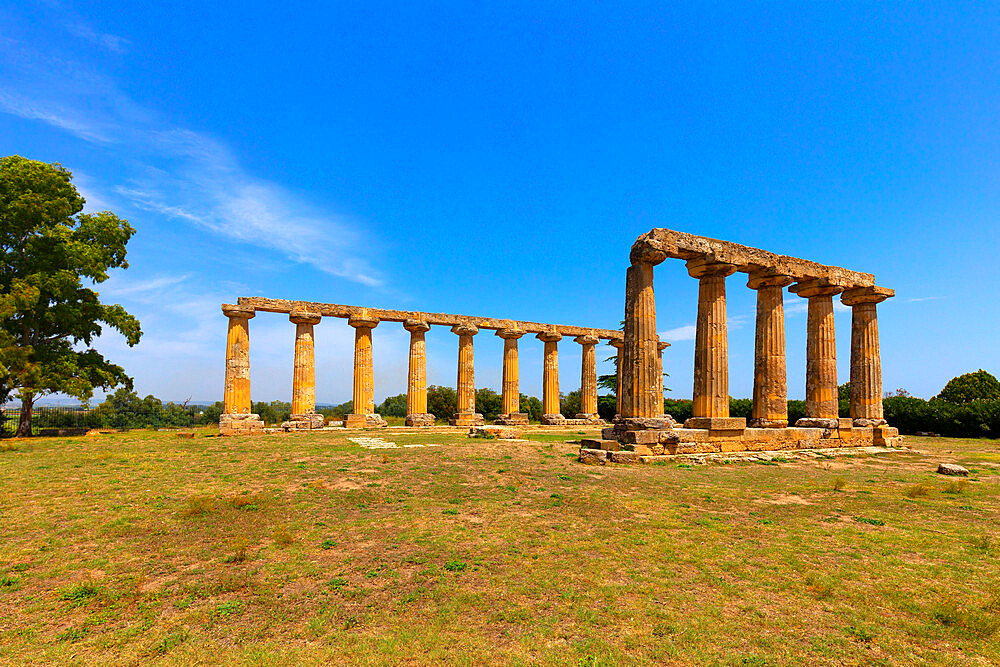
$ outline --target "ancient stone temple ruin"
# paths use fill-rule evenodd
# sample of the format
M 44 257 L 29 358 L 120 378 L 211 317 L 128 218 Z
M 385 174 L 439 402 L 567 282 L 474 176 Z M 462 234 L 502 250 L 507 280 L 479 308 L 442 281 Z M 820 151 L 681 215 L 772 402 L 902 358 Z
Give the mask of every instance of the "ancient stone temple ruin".
M 249 344 L 249 321 L 258 312 L 287 313 L 295 330 L 291 420 L 282 425 L 285 429 L 311 429 L 324 427 L 323 416 L 316 413 L 315 398 L 314 328 L 323 317 L 342 318 L 355 330 L 353 389 L 354 414 L 348 415 L 345 425 L 349 428 L 386 426 L 385 419 L 375 413 L 372 332 L 381 322 L 400 322 L 410 335 L 406 426 L 433 426 L 435 417 L 427 412 L 427 389 L 425 333 L 433 326 L 447 326 L 458 336 L 457 411 L 450 420 L 453 426 L 482 426 L 483 416 L 475 412 L 475 392 L 473 338 L 483 329 L 493 330 L 504 342 L 502 386 L 502 413 L 496 423 L 504 425 L 527 424 L 528 416 L 520 411 L 518 340 L 526 334 L 535 334 L 544 344 L 543 389 L 543 424 L 603 424 L 597 412 L 596 344 L 605 339 L 618 349 L 619 361 L 624 348 L 620 331 L 482 317 L 369 308 L 333 304 L 241 297 L 236 305 L 224 304 L 221 311 L 229 318 L 223 414 L 220 419 L 220 432 L 226 436 L 264 431 L 264 424 L 251 410 Z M 570 418 L 560 414 L 558 364 L 558 344 L 566 335 L 582 346 L 581 391 L 581 412 Z
M 883 418 L 881 370 L 876 305 L 895 294 L 892 290 L 874 285 L 874 276 L 740 245 L 665 229 L 655 229 L 639 237 L 631 248 L 631 264 L 626 273 L 624 341 L 619 370 L 619 415 L 613 428 L 604 429 L 602 441 L 585 441 L 580 457 L 627 462 L 658 455 L 753 450 L 807 449 L 864 445 L 892 446 L 900 443 L 897 429 L 889 427 Z M 695 346 L 692 417 L 680 428 L 669 415 L 663 415 L 661 345 L 657 333 L 652 268 L 670 258 L 684 260 L 689 275 L 699 281 Z M 747 274 L 747 286 L 757 292 L 757 307 L 753 403 L 751 420 L 729 417 L 726 278 L 737 272 Z M 806 417 L 789 426 L 787 412 L 783 288 L 808 300 L 807 337 Z M 833 295 L 852 309 L 850 418 L 839 418 Z

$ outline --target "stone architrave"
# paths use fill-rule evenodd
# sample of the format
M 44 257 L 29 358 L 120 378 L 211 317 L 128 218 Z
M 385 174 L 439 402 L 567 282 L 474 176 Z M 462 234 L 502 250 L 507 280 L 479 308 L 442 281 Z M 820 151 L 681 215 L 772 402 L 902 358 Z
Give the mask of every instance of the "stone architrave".
M 624 340 L 620 338 L 613 338 L 608 341 L 608 345 L 616 349 L 616 383 L 615 387 L 616 403 L 616 412 L 615 417 L 616 421 L 620 417 L 622 402 L 621 398 L 622 394 L 622 369 L 624 364 L 623 360 Z
M 751 419 L 748 425 L 757 428 L 783 428 L 788 426 L 787 405 L 787 383 L 785 329 L 783 305 L 783 289 L 795 281 L 791 276 L 764 271 L 756 271 L 749 274 L 748 287 L 757 291 L 757 303 L 753 402 Z
M 226 370 L 224 390 L 224 406 L 223 413 L 220 417 L 220 435 L 239 435 L 262 431 L 264 425 L 257 415 L 250 412 L 251 406 L 249 348 L 249 320 L 255 316 L 254 308 L 240 305 L 222 304 L 222 311 L 228 319 L 226 358 Z
M 886 423 L 883 413 L 881 367 L 876 305 L 895 294 L 893 290 L 879 287 L 847 289 L 841 297 L 842 302 L 852 308 L 851 369 L 850 380 L 850 413 L 854 427 L 879 426 Z
M 295 428 L 313 429 L 324 427 L 324 417 L 315 413 L 315 370 L 314 347 L 314 326 L 321 321 L 321 314 L 297 310 L 289 313 L 289 321 L 296 325 L 291 413 L 289 423 Z
M 619 389 L 620 397 L 620 417 L 624 419 L 636 419 L 657 418 L 662 414 L 662 392 L 660 401 L 656 400 L 656 363 L 658 339 L 656 331 L 655 297 L 653 287 L 653 264 L 643 262 L 629 266 L 626 273 L 624 341 Z
M 473 338 L 479 331 L 478 327 L 469 323 L 454 325 L 451 329 L 459 338 L 457 385 L 457 411 L 450 421 L 452 426 L 480 426 L 484 425 L 483 415 L 475 412 L 475 390 Z
M 808 299 L 806 391 L 806 417 L 796 422 L 796 426 L 805 427 L 837 428 L 839 424 L 839 406 L 836 361 L 836 346 L 833 304 L 832 297 L 844 290 L 841 286 L 827 284 L 821 280 L 811 280 L 795 283 L 788 291 Z
M 354 380 L 353 387 L 353 405 L 354 413 L 347 415 L 345 426 L 349 428 L 378 427 L 388 425 L 381 416 L 375 413 L 374 400 L 374 382 L 372 344 L 372 331 L 379 323 L 379 319 L 362 315 L 349 317 L 348 324 L 355 328 Z
M 725 278 L 737 270 L 734 265 L 703 259 L 687 260 L 688 275 L 699 279 L 699 292 L 695 345 L 692 417 L 685 423 L 688 428 L 717 428 L 717 424 L 725 424 L 729 431 L 740 422 L 745 428 L 745 420 L 729 419 L 728 354 L 728 341 L 725 284 Z
M 562 334 L 554 331 L 538 333 L 535 337 L 544 342 L 543 384 L 543 414 L 541 420 L 541 424 L 560 424 L 566 421 L 560 410 L 559 380 L 558 373 L 558 341 L 562 339 Z
M 600 420 L 597 407 L 597 395 L 596 346 L 601 340 L 595 336 L 585 335 L 577 337 L 573 340 L 582 346 L 581 377 L 581 389 L 580 393 L 581 399 L 580 412 L 575 415 L 575 419 L 584 419 L 589 421 L 596 422 Z
M 434 426 L 435 416 L 427 412 L 426 344 L 425 333 L 431 328 L 427 322 L 420 320 L 406 320 L 403 325 L 406 330 L 410 332 L 408 379 L 406 426 Z
M 525 333 L 522 329 L 511 328 L 504 328 L 496 331 L 496 335 L 504 340 L 502 387 L 502 412 L 494 422 L 500 425 L 524 425 L 528 423 L 528 415 L 519 411 L 520 405 L 518 341 Z

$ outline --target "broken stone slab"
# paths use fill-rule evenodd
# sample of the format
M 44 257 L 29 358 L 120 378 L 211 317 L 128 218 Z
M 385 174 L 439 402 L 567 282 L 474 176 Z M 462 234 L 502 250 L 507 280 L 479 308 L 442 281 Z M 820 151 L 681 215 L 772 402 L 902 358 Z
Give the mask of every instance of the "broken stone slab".
M 578 460 L 581 463 L 589 465 L 606 465 L 608 458 L 608 452 L 597 449 L 581 449 Z
M 418 427 L 431 426 L 435 425 L 435 417 L 433 414 L 423 413 L 413 413 L 406 415 L 404 422 L 406 426 Z
M 594 449 L 598 449 L 606 451 L 619 451 L 621 448 L 617 440 L 593 439 L 586 439 L 580 439 L 581 448 Z
M 566 417 L 560 414 L 543 414 L 539 422 L 544 425 L 564 425 L 567 421 Z
M 806 417 L 796 421 L 795 426 L 801 428 L 839 429 L 840 424 L 839 418 L 812 418 Z
M 872 427 L 886 425 L 887 423 L 885 419 L 878 419 L 861 418 L 853 420 L 853 425 L 859 427 Z
M 480 426 L 469 428 L 468 437 L 473 438 L 486 438 L 506 440 L 513 440 L 520 439 L 521 433 L 519 429 L 511 427 L 499 426 Z
M 387 421 L 375 412 L 370 414 L 353 414 L 347 415 L 345 424 L 347 428 L 357 428 L 384 427 L 388 426 Z
M 620 451 L 616 452 L 609 452 L 607 454 L 611 462 L 616 463 L 637 463 L 641 461 L 641 456 L 639 453 L 632 451 Z
M 648 418 L 626 417 L 620 417 L 615 424 L 614 430 L 618 432 L 653 429 L 674 429 L 677 425 L 670 415 L 665 415 L 661 418 Z
M 937 474 L 952 476 L 962 476 L 964 477 L 969 475 L 968 469 L 956 464 L 940 463 L 937 469 Z

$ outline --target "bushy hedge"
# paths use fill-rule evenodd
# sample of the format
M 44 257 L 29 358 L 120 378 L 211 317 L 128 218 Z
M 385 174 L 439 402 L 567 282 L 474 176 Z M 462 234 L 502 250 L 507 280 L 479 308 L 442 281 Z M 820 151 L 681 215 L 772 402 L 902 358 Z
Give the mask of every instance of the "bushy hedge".
M 891 426 L 899 428 L 901 433 L 931 432 L 950 437 L 977 437 L 1000 438 L 1000 400 L 986 401 L 975 401 L 959 404 L 949 403 L 938 399 L 927 400 L 911 397 L 890 397 L 883 400 L 885 418 Z

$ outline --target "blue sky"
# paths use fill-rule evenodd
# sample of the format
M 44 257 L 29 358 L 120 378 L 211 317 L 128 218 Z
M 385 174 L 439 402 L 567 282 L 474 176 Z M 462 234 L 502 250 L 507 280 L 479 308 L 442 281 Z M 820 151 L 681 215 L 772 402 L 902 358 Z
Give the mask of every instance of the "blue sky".
M 115 210 L 138 230 L 129 247 L 130 268 L 99 287 L 105 300 L 121 303 L 140 318 L 146 335 L 132 350 L 110 334 L 98 346 L 134 376 L 137 391 L 176 400 L 221 399 L 226 321 L 218 304 L 251 295 L 613 327 L 622 319 L 624 273 L 635 236 L 663 226 L 873 273 L 898 296 L 879 307 L 885 387 L 930 397 L 956 374 L 983 368 L 1000 375 L 997 257 L 1000 183 L 1000 4 L 972 3 L 321 3 L 305 8 L 279 3 L 0 2 L 0 152 L 60 163 L 72 170 L 90 208 Z M 690 397 L 697 284 L 678 261 L 657 267 L 658 330 L 674 344 L 664 355 L 671 396 Z M 289 399 L 294 326 L 280 315 L 261 313 L 250 323 L 254 400 Z M 327 319 L 316 327 L 319 402 L 350 399 L 353 332 L 343 320 Z M 739 274 L 729 279 L 731 394 L 749 397 L 752 387 L 754 294 Z M 408 334 L 397 324 L 382 323 L 375 331 L 376 399 L 405 390 Z M 787 296 L 789 395 L 804 394 L 805 300 Z M 429 382 L 454 385 L 457 336 L 437 327 L 428 334 Z M 485 331 L 476 338 L 477 385 L 500 388 L 502 341 Z M 522 390 L 540 396 L 542 344 L 522 339 Z M 579 387 L 579 346 L 568 340 L 560 345 L 562 389 Z M 848 378 L 850 313 L 840 307 L 837 322 L 839 375 Z

